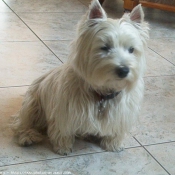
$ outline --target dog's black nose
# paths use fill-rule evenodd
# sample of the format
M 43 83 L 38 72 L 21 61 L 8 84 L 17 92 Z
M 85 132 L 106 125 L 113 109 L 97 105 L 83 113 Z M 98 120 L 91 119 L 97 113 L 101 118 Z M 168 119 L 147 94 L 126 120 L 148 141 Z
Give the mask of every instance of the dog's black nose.
M 123 67 L 118 67 L 116 70 L 117 75 L 121 78 L 125 78 L 128 74 L 129 72 L 129 68 L 125 66 Z

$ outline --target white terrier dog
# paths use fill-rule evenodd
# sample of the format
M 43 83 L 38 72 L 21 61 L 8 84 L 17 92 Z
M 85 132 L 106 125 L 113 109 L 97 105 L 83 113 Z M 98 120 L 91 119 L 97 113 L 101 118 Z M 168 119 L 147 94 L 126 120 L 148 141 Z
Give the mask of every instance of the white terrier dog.
M 100 146 L 109 151 L 121 151 L 122 141 L 133 125 L 137 120 L 143 95 L 144 87 L 143 76 L 145 68 L 145 56 L 144 51 L 148 37 L 148 27 L 144 20 L 144 15 L 140 5 L 133 9 L 130 14 L 125 14 L 120 20 L 108 19 L 105 12 L 97 0 L 93 0 L 87 13 L 79 23 L 76 37 L 72 45 L 72 49 L 67 63 L 51 71 L 33 82 L 26 94 L 21 110 L 15 118 L 13 125 L 13 129 L 18 137 L 18 141 L 20 145 L 25 146 L 42 141 L 42 131 L 47 129 L 47 134 L 55 152 L 60 154 L 65 155 L 71 152 L 75 138 L 75 136 L 82 136 L 91 135 L 96 136 L 101 139 Z

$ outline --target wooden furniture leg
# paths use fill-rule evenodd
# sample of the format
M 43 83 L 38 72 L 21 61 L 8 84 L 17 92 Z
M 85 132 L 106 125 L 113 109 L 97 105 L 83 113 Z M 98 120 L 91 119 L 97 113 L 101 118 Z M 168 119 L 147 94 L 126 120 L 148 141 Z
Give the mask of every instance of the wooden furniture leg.
M 124 0 L 124 9 L 127 10 L 131 11 L 135 6 L 139 4 L 139 0 Z
M 152 8 L 156 8 L 157 9 L 170 11 L 175 12 L 175 6 L 172 6 L 164 4 L 149 2 L 145 2 L 147 1 L 140 0 L 140 2 L 143 6 Z
M 134 7 L 140 3 L 141 5 L 142 3 L 142 6 L 153 8 L 159 9 L 161 10 L 165 10 L 175 12 L 175 6 L 172 6 L 164 4 L 157 3 L 149 1 L 147 2 L 148 1 L 138 0 L 124 0 L 124 9 L 127 10 L 131 11 Z

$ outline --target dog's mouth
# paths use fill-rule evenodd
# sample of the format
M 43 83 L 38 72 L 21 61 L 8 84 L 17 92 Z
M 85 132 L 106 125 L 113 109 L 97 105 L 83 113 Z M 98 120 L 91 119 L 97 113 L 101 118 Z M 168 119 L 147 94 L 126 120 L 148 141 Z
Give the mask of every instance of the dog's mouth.
M 114 80 L 121 81 L 125 79 L 122 78 L 117 78 Z

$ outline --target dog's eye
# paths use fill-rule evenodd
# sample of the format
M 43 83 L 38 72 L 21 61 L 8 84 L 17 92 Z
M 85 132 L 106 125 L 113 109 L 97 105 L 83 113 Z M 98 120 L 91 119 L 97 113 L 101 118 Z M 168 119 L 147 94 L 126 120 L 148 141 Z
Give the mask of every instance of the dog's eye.
M 107 52 L 111 49 L 110 48 L 109 46 L 103 46 L 105 47 L 101 47 L 100 49 Z
M 134 52 L 134 48 L 132 47 L 129 48 L 129 53 L 133 53 Z

